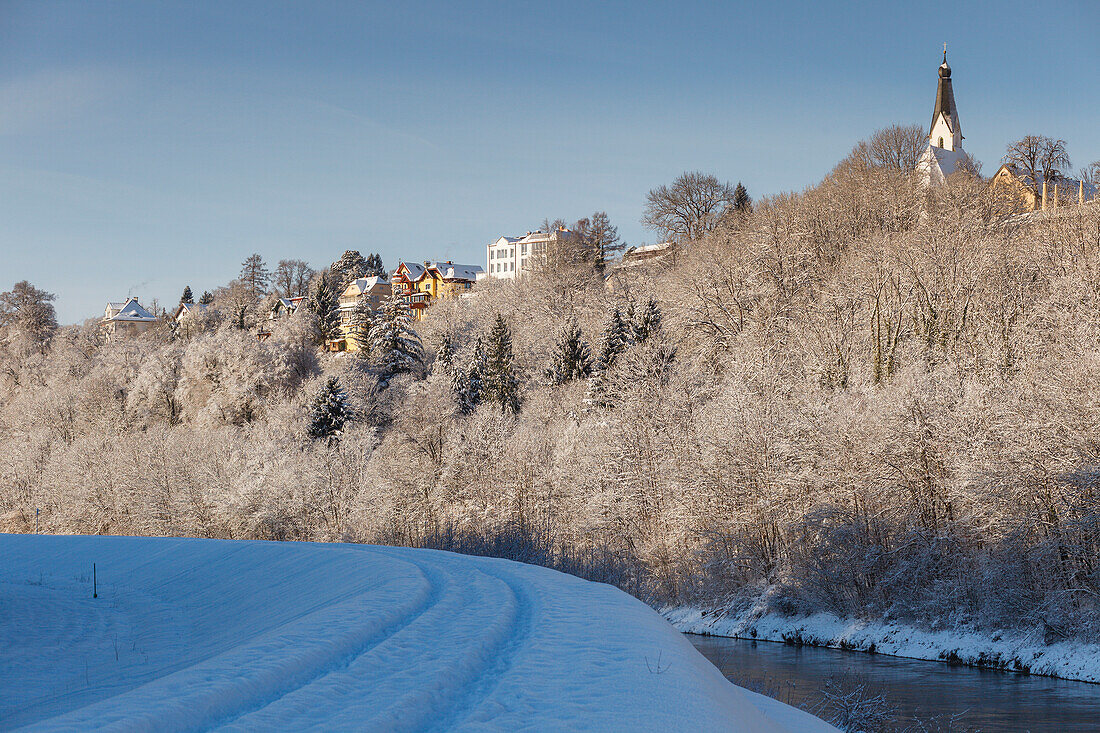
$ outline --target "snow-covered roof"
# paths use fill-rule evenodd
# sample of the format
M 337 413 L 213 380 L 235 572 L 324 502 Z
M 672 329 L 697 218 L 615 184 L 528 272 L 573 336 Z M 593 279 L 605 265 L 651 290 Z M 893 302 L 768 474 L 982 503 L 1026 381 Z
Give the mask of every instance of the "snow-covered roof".
M 156 317 L 137 302 L 136 298 L 132 298 L 121 304 L 109 303 L 111 310 L 118 310 L 116 314 L 105 319 L 111 321 L 145 322 L 156 321 Z M 116 309 L 116 305 L 121 306 Z
M 478 277 L 479 273 L 484 273 L 484 268 L 479 265 L 467 265 L 448 262 L 436 263 L 431 266 L 440 272 L 442 277 L 446 280 L 456 280 L 475 281 Z
M 190 315 L 198 314 L 203 312 L 208 309 L 208 304 L 197 303 L 180 303 L 173 317 L 178 320 L 185 314 Z
M 423 263 L 403 261 L 399 263 L 398 267 L 395 271 L 395 275 L 403 266 L 407 272 L 407 276 L 409 280 L 414 281 L 418 280 L 425 274 L 426 270 Z
M 928 144 L 917 165 L 917 169 L 923 176 L 926 183 L 942 184 L 947 177 L 962 169 L 962 164 L 969 156 L 961 149 L 952 151 Z
M 627 250 L 628 253 L 639 253 L 656 252 L 668 249 L 675 243 L 670 241 L 666 242 L 653 244 L 643 245 L 632 247 Z
M 380 285 L 389 285 L 388 277 L 384 276 L 373 276 L 365 278 L 359 278 L 350 283 L 348 287 L 345 291 L 345 295 L 354 288 L 358 294 L 369 292 L 376 287 Z

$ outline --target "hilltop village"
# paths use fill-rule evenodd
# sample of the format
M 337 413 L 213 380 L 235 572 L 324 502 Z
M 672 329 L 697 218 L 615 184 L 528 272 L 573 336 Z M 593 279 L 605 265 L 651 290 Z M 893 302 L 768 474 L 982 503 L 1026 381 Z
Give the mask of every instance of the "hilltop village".
M 829 614 L 835 630 L 876 622 L 912 641 L 919 630 L 954 630 L 985 641 L 921 652 L 1014 669 L 1093 676 L 1091 661 L 1069 671 L 1075 645 L 1100 642 L 1100 447 L 1097 443 L 1100 313 L 1100 162 L 1073 168 L 1065 140 L 1037 133 L 1008 142 L 995 175 L 985 176 L 972 156 L 963 90 L 945 55 L 929 72 L 930 122 L 875 131 L 805 191 L 752 198 L 746 186 L 692 171 L 647 192 L 641 217 L 654 242 L 628 247 L 603 210 L 574 221 L 550 220 L 494 238 L 463 263 L 417 253 L 386 264 L 378 253 L 350 250 L 322 265 L 250 255 L 229 284 L 186 287 L 169 305 L 119 298 L 81 325 L 58 326 L 51 294 L 22 281 L 0 296 L 0 531 L 355 542 L 423 547 L 520 559 L 615 585 L 701 630 L 710 624 L 784 638 L 832 639 L 824 627 L 811 635 L 801 620 Z M 882 635 L 866 634 L 867 646 L 886 650 Z M 762 625 L 767 614 L 795 621 Z
M 520 280 L 540 270 L 549 271 L 565 257 L 593 264 L 611 290 L 622 286 L 636 268 L 665 259 L 709 228 L 694 233 L 689 226 L 654 226 L 668 241 L 626 248 L 602 211 L 570 228 L 560 221 L 519 236 L 502 236 L 486 245 L 485 266 L 447 261 L 402 261 L 387 272 L 378 254 L 366 258 L 352 249 L 319 274 L 301 260 L 281 260 L 273 274 L 257 254 L 243 263 L 241 277 L 220 291 L 232 300 L 242 326 L 248 322 L 259 340 L 269 338 L 275 321 L 292 317 L 304 304 L 319 315 L 322 325 L 331 324 L 324 334 L 323 347 L 332 352 L 358 351 L 365 347 L 371 318 L 391 299 L 414 321 L 422 320 L 434 302 L 473 295 L 476 284 L 486 280 Z M 945 48 L 939 69 L 933 114 L 927 133 L 915 134 L 912 128 L 897 127 L 853 152 L 853 157 L 873 159 L 872 164 L 891 162 L 901 169 L 911 169 L 924 188 L 941 187 L 958 175 L 980 177 L 980 166 L 964 148 L 964 137 Z M 1092 163 L 1077 179 L 1062 173 L 1069 163 L 1064 141 L 1030 135 L 1011 145 L 1001 166 L 988 181 L 990 195 L 1020 213 L 1045 212 L 1096 201 L 1100 181 L 1100 163 Z M 198 319 L 212 316 L 216 296 L 207 291 L 196 301 L 189 286 L 174 310 L 143 306 L 137 297 L 107 303 L 100 324 L 107 340 L 137 336 L 161 324 L 170 333 L 186 333 Z M 741 216 L 752 203 L 741 183 L 725 192 L 715 179 L 695 186 L 714 199 L 710 204 Z M 260 304 L 253 318 L 244 318 L 239 296 L 242 289 Z M 309 296 L 319 283 L 324 304 Z M 685 190 L 678 193 L 689 199 L 700 191 Z M 676 184 L 687 190 L 692 182 L 679 179 Z M 678 202 L 669 200 L 669 207 L 674 210 Z

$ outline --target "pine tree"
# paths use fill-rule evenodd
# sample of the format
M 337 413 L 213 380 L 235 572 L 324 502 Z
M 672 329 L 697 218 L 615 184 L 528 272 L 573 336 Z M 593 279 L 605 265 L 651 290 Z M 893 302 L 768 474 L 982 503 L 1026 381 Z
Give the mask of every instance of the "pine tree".
M 317 319 L 317 325 L 321 338 L 326 340 L 340 337 L 340 320 L 338 298 L 336 291 L 331 287 L 325 273 L 321 273 L 314 281 L 306 302 L 307 308 L 315 314 Z
M 640 315 L 632 320 L 633 339 L 635 343 L 642 343 L 659 330 L 662 320 L 662 315 L 659 307 L 655 299 L 650 296 Z
M 551 384 L 558 385 L 563 384 L 573 379 L 580 379 L 588 377 L 592 371 L 592 362 L 587 344 L 583 340 L 581 331 L 575 319 L 569 322 L 562 330 L 546 371 L 546 375 Z
M 519 408 L 519 388 L 513 353 L 511 332 L 502 315 L 498 314 L 495 322 L 489 334 L 483 383 L 485 392 L 484 396 L 487 401 L 497 403 L 503 411 L 517 412 Z
M 630 344 L 630 330 L 622 315 L 620 308 L 616 306 L 612 311 L 601 341 L 598 359 L 597 369 L 601 370 L 610 367 L 619 354 L 623 352 Z
M 466 370 L 455 368 L 452 379 L 452 387 L 458 409 L 463 414 L 467 415 L 472 413 L 481 402 L 484 392 L 484 384 L 483 380 L 486 370 L 486 355 L 483 340 L 478 336 L 470 364 Z
M 373 253 L 366 258 L 366 270 L 363 277 L 370 277 L 374 276 L 381 277 L 386 274 L 381 254 Z
M 271 276 L 261 255 L 257 253 L 250 256 L 243 262 L 239 279 L 248 285 L 253 298 L 257 300 L 266 293 Z
M 213 294 L 208 291 L 204 291 L 203 295 L 200 297 L 199 304 L 204 305 L 209 305 L 214 302 L 214 298 Z
M 179 302 L 182 304 L 191 304 L 194 302 L 193 298 L 193 294 L 190 286 L 185 286 Z
M 359 278 L 366 277 L 369 268 L 367 260 L 357 250 L 346 250 L 340 259 L 332 263 L 330 270 L 335 286 L 342 292 L 350 283 Z
M 453 371 L 454 367 L 454 346 L 452 336 L 448 333 L 444 333 L 441 339 L 440 345 L 437 351 L 435 365 L 445 373 L 449 373 Z
M 365 353 L 370 351 L 370 331 L 375 315 L 373 310 L 365 297 L 358 298 L 349 315 L 349 330 L 350 338 L 354 339 L 359 349 Z
M 734 210 L 740 213 L 747 213 L 751 211 L 752 201 L 746 189 L 741 182 L 738 182 L 735 188 L 733 198 L 733 206 Z
M 412 326 L 412 321 L 406 305 L 400 295 L 395 294 L 388 299 L 374 319 L 369 332 L 370 347 L 373 356 L 377 359 L 383 375 L 387 377 L 401 372 L 412 371 L 423 358 L 423 349 L 420 338 Z
M 347 396 L 336 377 L 329 377 L 313 401 L 310 414 L 309 436 L 314 439 L 329 438 L 338 438 L 344 426 L 352 417 L 352 411 L 347 400 Z

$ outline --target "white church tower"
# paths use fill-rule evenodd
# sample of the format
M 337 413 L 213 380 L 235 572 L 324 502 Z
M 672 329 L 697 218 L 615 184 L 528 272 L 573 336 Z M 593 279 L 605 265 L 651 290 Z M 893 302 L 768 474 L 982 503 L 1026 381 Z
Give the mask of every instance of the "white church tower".
M 916 167 L 926 185 L 938 185 L 944 183 L 948 176 L 960 169 L 960 164 L 968 161 L 968 156 L 963 149 L 962 144 L 963 137 L 954 98 L 951 76 L 951 69 L 947 62 L 946 51 L 945 43 L 943 61 L 938 70 L 939 79 L 935 106 L 932 118 L 927 147 Z

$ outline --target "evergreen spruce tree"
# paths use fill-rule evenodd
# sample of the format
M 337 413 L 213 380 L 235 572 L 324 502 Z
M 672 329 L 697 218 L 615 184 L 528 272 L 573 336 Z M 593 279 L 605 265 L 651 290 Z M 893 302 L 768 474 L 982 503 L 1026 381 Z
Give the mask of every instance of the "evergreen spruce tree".
M 740 213 L 747 213 L 751 211 L 752 201 L 746 189 L 741 182 L 738 182 L 735 188 L 733 198 L 733 206 L 734 210 Z
M 366 258 L 366 270 L 363 277 L 369 277 L 376 276 L 381 277 L 386 274 L 381 254 L 373 253 Z
M 582 379 L 588 377 L 592 371 L 592 362 L 587 344 L 583 340 L 581 331 L 575 319 L 572 319 L 562 330 L 546 371 L 546 375 L 550 383 L 556 385 L 563 384 L 573 379 Z
M 483 380 L 486 370 L 486 355 L 483 340 L 478 336 L 470 364 L 465 370 L 456 368 L 453 373 L 452 380 L 452 386 L 457 406 L 461 413 L 467 415 L 472 413 L 481 402 L 484 392 L 484 384 Z
M 185 286 L 179 302 L 182 304 L 191 304 L 194 302 L 192 290 L 191 290 L 190 286 Z
M 367 276 L 368 269 L 368 262 L 357 250 L 346 250 L 340 259 L 330 265 L 330 272 L 334 282 L 334 286 L 341 292 L 346 289 L 348 285 L 356 279 Z
M 401 372 L 412 371 L 423 358 L 423 349 L 420 338 L 412 326 L 412 321 L 406 305 L 400 295 L 395 294 L 390 297 L 376 315 L 369 331 L 370 347 L 373 357 L 377 359 L 384 379 Z
M 321 273 L 313 282 L 306 304 L 307 308 L 316 315 L 318 328 L 320 336 L 323 340 L 338 338 L 341 334 L 338 298 L 337 292 L 332 288 L 325 273 Z
M 351 419 L 352 412 L 347 400 L 347 396 L 336 377 L 329 377 L 315 397 L 312 404 L 310 415 L 309 436 L 314 439 L 332 439 L 338 437 L 347 421 Z
M 495 322 L 489 334 L 483 383 L 484 387 L 484 398 L 499 405 L 502 411 L 518 412 L 519 406 L 519 388 L 512 346 L 512 337 L 508 326 L 502 315 L 498 314 Z
M 610 367 L 619 354 L 623 352 L 630 344 L 630 329 L 624 319 L 620 309 L 617 305 L 612 311 L 601 340 L 597 368 L 601 370 Z
M 659 307 L 655 299 L 650 297 L 639 316 L 632 319 L 632 330 L 634 343 L 642 343 L 659 330 L 662 320 L 662 315 Z
M 204 305 L 209 305 L 214 302 L 214 298 L 213 294 L 208 291 L 204 291 L 203 295 L 200 297 L 199 304 Z
M 451 373 L 454 368 L 454 350 L 453 339 L 449 333 L 444 333 L 441 339 L 440 345 L 437 351 L 436 356 L 435 367 L 445 373 Z
M 370 346 L 370 331 L 375 315 L 373 310 L 365 297 L 358 298 L 349 315 L 349 338 L 353 339 L 361 352 L 369 354 Z

